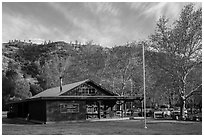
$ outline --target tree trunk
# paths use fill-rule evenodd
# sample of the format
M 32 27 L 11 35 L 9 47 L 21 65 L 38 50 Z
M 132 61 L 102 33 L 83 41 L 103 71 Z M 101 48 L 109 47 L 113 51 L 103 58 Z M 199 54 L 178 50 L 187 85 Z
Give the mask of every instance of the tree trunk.
M 124 96 L 125 94 L 125 82 L 124 77 L 122 77 L 123 81 L 122 82 L 122 91 L 121 96 Z
M 185 112 L 186 98 L 185 93 L 186 95 L 186 81 L 187 75 L 188 75 L 190 71 L 187 73 L 186 73 L 182 79 L 182 86 L 180 96 L 180 118 L 181 120 L 185 120 Z
M 169 106 L 172 107 L 171 97 L 169 97 Z
M 185 108 L 186 100 L 184 95 L 181 95 L 180 100 L 180 118 L 181 120 L 185 120 Z

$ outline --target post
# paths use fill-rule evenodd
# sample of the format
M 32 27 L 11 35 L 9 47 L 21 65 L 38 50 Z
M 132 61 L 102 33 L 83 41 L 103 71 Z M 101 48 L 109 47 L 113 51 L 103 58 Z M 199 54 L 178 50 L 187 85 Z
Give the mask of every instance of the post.
M 126 101 L 124 101 L 124 116 L 128 116 L 127 115 L 126 109 L 127 111 Z
M 143 43 L 143 82 L 144 86 L 143 84 L 144 92 L 144 128 L 147 128 L 146 123 L 146 96 L 145 83 L 145 48 Z
M 62 76 L 60 76 L 60 92 L 62 92 Z
M 133 85 L 132 78 L 130 79 L 131 81 L 131 96 L 133 96 Z M 131 110 L 133 110 L 133 101 L 131 101 Z
M 101 119 L 101 114 L 100 113 L 101 109 L 100 111 L 101 102 L 99 101 L 97 102 L 98 106 L 98 118 Z
M 103 111 L 105 119 L 107 116 L 107 107 L 105 103 L 104 105 L 104 110 Z
M 143 105 L 144 100 L 140 103 L 142 103 L 141 106 L 142 104 L 141 108 L 141 112 L 142 118 L 144 116 L 143 113 L 144 107 L 144 103 Z
M 111 119 L 114 115 L 113 108 L 113 106 L 111 106 L 111 108 L 111 109 L 109 113 Z
M 113 93 L 115 93 L 115 84 L 114 79 L 113 77 L 112 89 L 113 87 L 112 91 L 113 89 Z

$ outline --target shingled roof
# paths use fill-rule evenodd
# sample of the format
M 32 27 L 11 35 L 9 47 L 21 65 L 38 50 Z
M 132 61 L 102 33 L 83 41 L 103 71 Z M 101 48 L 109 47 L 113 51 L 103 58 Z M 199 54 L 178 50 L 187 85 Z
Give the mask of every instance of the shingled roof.
M 62 86 L 62 92 L 60 92 L 60 88 L 59 86 L 57 87 L 51 88 L 44 91 L 30 98 L 48 97 L 57 97 L 61 95 L 66 92 L 70 91 L 70 90 L 75 88 L 81 85 L 81 84 L 88 83 L 88 82 L 94 85 L 103 90 L 107 93 L 111 95 L 112 96 L 116 95 L 117 97 L 117 95 L 105 89 L 91 80 L 87 79 L 86 80 L 78 82 L 65 85 Z

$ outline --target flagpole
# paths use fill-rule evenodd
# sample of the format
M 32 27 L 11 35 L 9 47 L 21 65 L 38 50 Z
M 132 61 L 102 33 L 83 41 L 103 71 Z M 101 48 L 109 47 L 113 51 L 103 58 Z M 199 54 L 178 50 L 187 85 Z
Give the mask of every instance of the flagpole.
M 144 55 L 145 51 L 145 47 L 144 46 L 146 44 L 143 44 L 143 82 L 144 94 L 144 104 L 143 102 L 144 106 L 144 128 L 147 128 L 146 123 L 146 93 L 145 86 L 146 88 L 145 83 L 145 53 Z
M 132 78 L 130 79 L 131 81 L 131 97 L 133 94 L 133 85 Z M 133 110 L 133 102 L 131 100 L 131 110 Z

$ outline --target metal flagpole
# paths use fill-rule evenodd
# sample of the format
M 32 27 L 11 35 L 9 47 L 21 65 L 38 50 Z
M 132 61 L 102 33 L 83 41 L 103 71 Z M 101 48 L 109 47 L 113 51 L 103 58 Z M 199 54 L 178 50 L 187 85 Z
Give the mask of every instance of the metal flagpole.
M 133 96 L 133 85 L 132 78 L 130 79 L 131 81 L 131 96 Z M 133 110 L 133 102 L 131 100 L 131 110 Z
M 145 47 L 144 46 L 146 44 L 143 44 L 143 81 L 144 93 L 144 128 L 147 128 L 146 123 L 146 95 L 145 86 L 146 88 L 145 83 L 145 53 L 144 55 L 145 51 Z

